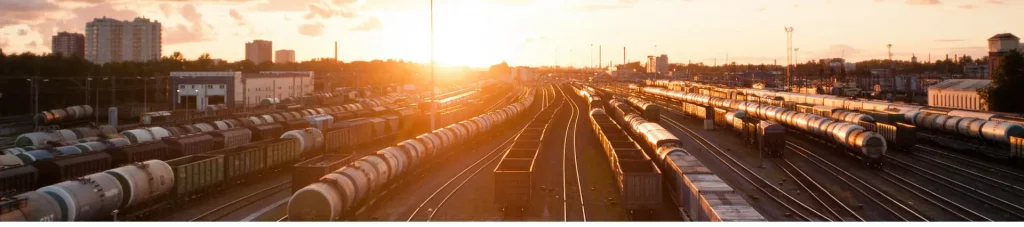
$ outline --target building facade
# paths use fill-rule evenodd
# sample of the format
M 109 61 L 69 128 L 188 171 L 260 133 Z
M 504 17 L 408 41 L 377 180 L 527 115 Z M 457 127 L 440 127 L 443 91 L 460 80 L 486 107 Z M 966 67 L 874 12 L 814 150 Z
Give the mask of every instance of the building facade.
M 667 55 L 663 54 L 664 55 L 661 55 L 654 60 L 656 60 L 655 71 L 660 74 L 665 75 L 667 75 L 669 71 L 668 59 Z
M 296 62 L 295 59 L 295 51 L 293 50 L 289 50 L 284 49 L 280 50 L 275 51 L 275 63 L 287 63 Z
M 160 22 L 142 18 L 136 18 L 132 21 L 121 21 L 105 17 L 96 19 L 86 24 L 85 45 L 85 56 L 87 60 L 97 64 L 126 61 L 141 62 L 159 60 L 162 55 L 162 28 Z
M 928 87 L 928 106 L 951 108 L 980 111 L 987 111 L 988 106 L 978 93 L 978 89 L 989 85 L 992 80 L 976 79 L 949 79 L 941 82 L 932 86 Z
M 990 73 L 989 65 L 985 64 L 977 64 L 969 63 L 964 66 L 964 79 L 984 79 L 989 77 Z
M 1010 33 L 1001 33 L 1003 34 L 998 34 L 988 39 L 989 53 L 989 73 L 986 79 L 992 79 L 992 73 L 997 71 L 1001 62 L 1002 57 L 1010 51 L 1013 50 L 1021 50 L 1021 46 L 1019 38 Z
M 265 62 L 272 62 L 273 58 L 272 54 L 273 54 L 272 42 L 265 40 L 254 40 L 251 42 L 247 42 L 245 45 L 246 59 L 256 64 L 259 64 Z
M 169 103 L 172 103 L 172 109 L 184 108 L 202 110 L 211 105 L 225 104 L 229 107 L 257 106 L 263 99 L 270 98 L 285 99 L 295 97 L 310 96 L 313 91 L 313 71 L 266 71 L 258 73 L 226 72 L 171 72 L 171 78 L 170 82 L 171 92 Z
M 60 32 L 56 35 L 52 36 L 51 42 L 52 54 L 58 54 L 63 56 L 72 57 L 79 57 L 81 58 L 85 56 L 85 35 L 78 33 Z

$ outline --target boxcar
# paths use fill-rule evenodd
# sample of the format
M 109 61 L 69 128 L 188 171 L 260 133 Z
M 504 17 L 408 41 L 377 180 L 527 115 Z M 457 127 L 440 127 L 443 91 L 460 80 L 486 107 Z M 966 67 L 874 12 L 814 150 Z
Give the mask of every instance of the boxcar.
M 259 141 L 271 139 L 275 138 L 279 138 L 284 132 L 283 128 L 281 124 L 275 123 L 268 124 L 256 125 L 248 127 L 252 132 L 252 136 L 251 141 Z
M 702 221 L 721 222 L 725 221 L 748 222 L 762 222 L 767 220 L 752 207 L 738 194 L 708 194 L 701 197 L 701 207 L 698 211 L 698 218 L 694 221 Z
M 199 133 L 195 134 L 191 134 L 179 136 L 167 137 L 161 140 L 167 145 L 170 153 L 170 157 L 181 157 L 199 154 L 214 150 L 213 137 L 204 133 Z
M 266 169 L 266 160 L 265 147 L 255 146 L 245 146 L 241 147 L 229 148 L 212 151 L 198 156 L 219 156 L 223 161 L 224 182 L 228 185 L 240 182 L 251 176 L 257 174 Z
M 38 184 L 41 186 L 50 185 L 110 169 L 111 167 L 111 156 L 103 152 L 92 152 L 66 156 L 58 156 L 53 159 L 42 160 L 33 164 L 39 171 L 39 177 Z
M 316 182 L 319 182 L 322 177 L 336 170 L 341 168 L 350 163 L 354 160 L 352 155 L 330 154 L 324 154 L 296 164 L 292 167 L 292 184 L 291 188 L 293 193 L 304 187 Z
M 17 165 L 15 166 L 0 166 L 0 182 L 4 182 L 0 186 L 0 197 L 6 197 L 16 195 L 23 192 L 34 190 L 39 186 L 38 182 L 39 172 L 37 168 L 31 165 Z
M 298 159 L 302 151 L 298 140 L 290 138 L 278 138 L 249 144 L 244 146 L 251 146 L 262 147 L 265 149 L 267 169 L 270 169 L 279 167 L 293 163 Z
M 180 203 L 220 188 L 224 180 L 224 164 L 222 156 L 186 156 L 181 158 L 173 159 L 166 163 L 172 167 L 175 177 L 175 183 L 170 198 L 173 203 Z
M 222 130 L 211 132 L 210 134 L 213 138 L 214 149 L 224 149 L 231 148 L 243 145 L 249 143 L 251 140 L 252 135 L 252 131 L 247 128 L 234 128 L 230 129 Z
M 111 148 L 105 151 L 111 156 L 112 167 L 116 167 L 130 163 L 139 162 L 156 159 L 161 160 L 166 160 L 177 157 L 171 157 L 171 155 L 168 151 L 167 146 L 161 141 L 156 142 L 139 144 L 132 144 L 127 146 Z

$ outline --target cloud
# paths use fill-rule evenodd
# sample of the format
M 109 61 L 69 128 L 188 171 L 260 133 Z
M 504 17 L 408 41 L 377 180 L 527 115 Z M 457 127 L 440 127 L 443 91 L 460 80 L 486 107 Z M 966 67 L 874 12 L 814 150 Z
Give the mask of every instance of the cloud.
M 585 12 L 592 12 L 608 10 L 613 10 L 631 8 L 635 6 L 640 0 L 620 0 L 614 4 L 598 4 L 584 5 L 579 9 Z
M 324 30 L 325 26 L 320 22 L 315 22 L 317 23 L 309 24 L 303 24 L 298 27 L 298 30 L 300 34 L 310 36 L 319 36 L 323 35 Z
M 47 13 L 61 10 L 58 6 L 45 0 L 0 0 L 0 9 L 3 9 L 0 15 L 0 28 L 8 25 L 26 23 L 34 23 L 44 18 Z
M 844 57 L 848 59 L 856 59 L 868 55 L 863 50 L 855 48 L 849 45 L 843 44 L 833 44 L 828 49 L 820 51 L 802 51 L 798 52 L 800 59 L 813 59 L 836 58 Z M 805 61 L 807 60 L 800 60 Z
M 958 42 L 967 41 L 964 39 L 941 39 L 939 40 L 935 40 L 935 42 Z
M 964 4 L 966 5 L 961 5 L 957 6 L 958 8 L 965 9 L 973 9 L 977 8 L 977 6 L 968 4 Z
M 1002 4 L 1005 3 L 1001 0 L 987 0 L 986 2 L 993 4 Z
M 17 34 L 19 35 L 17 36 L 24 36 L 28 34 L 28 31 L 25 29 L 19 29 Z
M 164 37 L 163 44 L 173 44 L 199 42 L 212 40 L 212 34 L 207 33 L 212 31 L 212 26 L 202 20 L 203 15 L 198 12 L 194 4 L 186 4 L 181 9 L 179 14 L 188 22 L 188 27 L 184 24 L 179 24 L 166 30 L 164 33 Z
M 165 17 L 170 17 L 170 15 L 173 11 L 173 8 L 168 4 L 160 4 L 159 7 L 161 11 Z
M 307 9 L 307 3 L 312 3 L 317 1 L 309 0 L 270 0 L 266 2 L 254 5 L 250 8 L 257 11 L 274 12 L 296 12 L 303 11 Z
M 348 29 L 351 31 L 370 31 L 379 30 L 382 28 L 382 24 L 378 18 L 374 16 L 370 16 L 362 21 L 358 26 Z
M 907 0 L 906 3 L 906 4 L 911 5 L 938 5 L 942 3 L 940 0 Z
M 25 45 L 29 49 L 34 49 L 38 47 L 38 45 L 36 41 L 32 41 Z
M 243 16 L 234 9 L 230 9 L 229 12 L 230 17 L 235 21 L 237 25 L 242 26 L 246 25 L 246 21 L 245 21 Z
M 345 7 L 335 8 L 330 5 L 324 4 L 308 4 L 308 11 L 304 19 L 310 20 L 319 17 L 323 19 L 329 19 L 335 16 L 341 16 L 345 18 L 353 18 L 357 16 L 354 10 L 349 9 Z

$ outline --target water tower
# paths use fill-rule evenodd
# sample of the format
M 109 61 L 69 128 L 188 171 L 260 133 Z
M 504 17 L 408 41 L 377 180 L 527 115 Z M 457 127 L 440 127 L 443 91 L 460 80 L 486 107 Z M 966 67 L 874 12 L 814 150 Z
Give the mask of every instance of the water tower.
M 1002 57 L 1010 51 L 1015 49 L 1020 51 L 1021 45 L 1019 38 L 1010 33 L 1002 33 L 994 36 L 988 40 L 989 48 L 989 72 L 988 79 L 992 79 L 992 75 L 998 68 Z

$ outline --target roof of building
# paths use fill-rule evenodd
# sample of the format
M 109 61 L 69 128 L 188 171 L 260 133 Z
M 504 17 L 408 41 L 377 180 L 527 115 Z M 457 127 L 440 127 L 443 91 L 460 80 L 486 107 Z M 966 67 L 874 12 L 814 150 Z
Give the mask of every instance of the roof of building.
M 989 40 L 993 40 L 1008 39 L 1020 39 L 1014 35 L 1010 33 L 1000 33 L 1002 34 L 998 34 L 990 38 Z
M 975 91 L 980 88 L 987 86 L 992 82 L 992 80 L 982 79 L 949 79 L 929 87 L 928 90 L 938 90 L 961 91 Z

